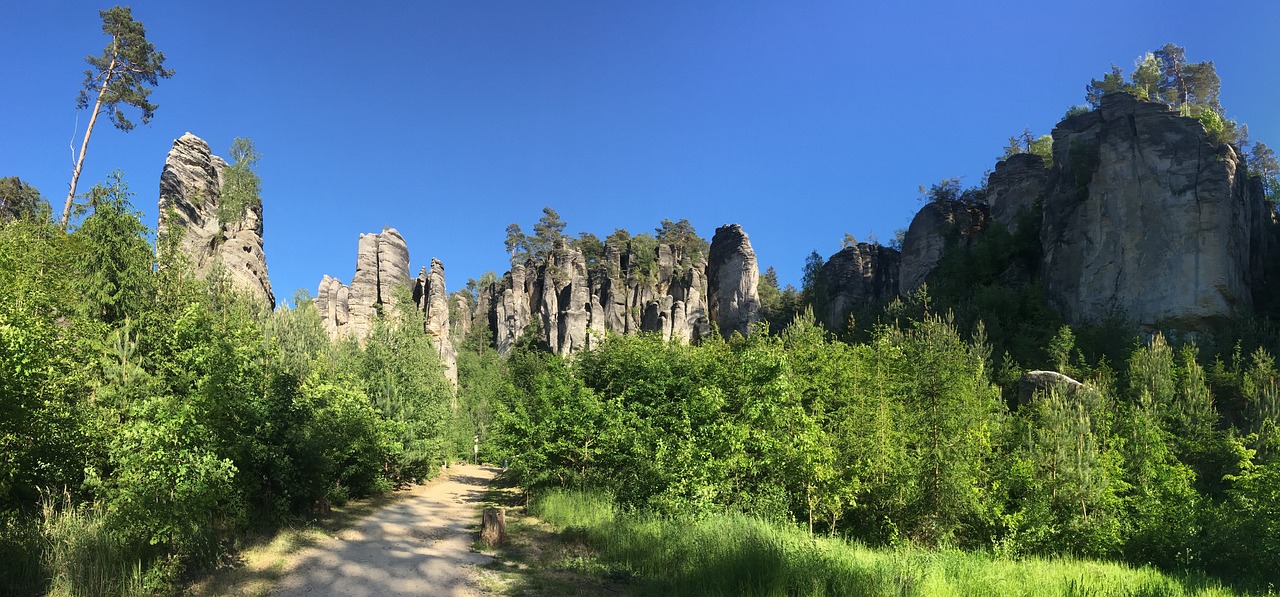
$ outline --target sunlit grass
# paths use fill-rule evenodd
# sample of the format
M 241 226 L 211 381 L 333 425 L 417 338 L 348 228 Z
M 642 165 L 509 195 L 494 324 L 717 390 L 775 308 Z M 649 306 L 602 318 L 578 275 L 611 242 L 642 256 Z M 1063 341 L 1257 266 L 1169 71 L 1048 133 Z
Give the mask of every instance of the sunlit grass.
M 838 539 L 813 537 L 797 527 L 771 524 L 744 516 L 716 514 L 696 519 L 674 520 L 617 514 L 607 496 L 574 492 L 550 492 L 531 504 L 531 514 L 571 533 L 580 533 L 603 561 L 653 583 L 654 593 L 688 595 L 811 595 L 1044 596 L 1224 596 L 1237 594 L 1218 583 L 1198 576 L 1176 577 L 1145 567 L 1062 558 L 1001 559 L 986 554 L 913 548 L 871 549 Z

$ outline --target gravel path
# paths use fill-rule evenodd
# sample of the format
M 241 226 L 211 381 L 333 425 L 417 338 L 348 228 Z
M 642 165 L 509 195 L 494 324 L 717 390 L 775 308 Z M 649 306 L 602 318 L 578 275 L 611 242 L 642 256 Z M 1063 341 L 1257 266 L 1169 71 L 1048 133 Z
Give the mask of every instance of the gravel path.
M 336 538 L 301 552 L 291 559 L 289 569 L 271 594 L 277 597 L 321 596 L 365 597 L 406 595 L 477 596 L 482 592 L 475 586 L 475 566 L 488 562 L 492 557 L 471 551 L 480 517 L 479 508 L 488 485 L 498 469 L 456 464 L 446 478 L 414 490 L 415 494 L 377 511 L 351 528 L 340 532 Z

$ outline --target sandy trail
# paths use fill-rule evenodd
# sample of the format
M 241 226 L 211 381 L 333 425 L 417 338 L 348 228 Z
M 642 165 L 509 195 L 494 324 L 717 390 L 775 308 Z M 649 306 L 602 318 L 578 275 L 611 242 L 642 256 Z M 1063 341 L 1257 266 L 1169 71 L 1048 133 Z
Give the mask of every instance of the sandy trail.
M 471 551 L 475 527 L 480 519 L 479 508 L 489 482 L 496 476 L 497 469 L 463 465 L 451 467 L 447 478 L 415 490 L 415 494 L 373 513 L 350 529 L 339 532 L 337 538 L 300 552 L 271 595 L 278 597 L 319 596 L 368 597 L 405 595 L 478 596 L 482 592 L 476 587 L 474 566 L 488 562 L 492 557 Z

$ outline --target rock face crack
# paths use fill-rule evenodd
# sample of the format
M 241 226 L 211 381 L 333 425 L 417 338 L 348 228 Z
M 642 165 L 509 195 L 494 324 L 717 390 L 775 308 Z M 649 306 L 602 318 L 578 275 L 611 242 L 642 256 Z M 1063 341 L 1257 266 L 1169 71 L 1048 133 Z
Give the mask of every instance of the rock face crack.
M 1225 159 L 1204 150 L 1209 142 L 1201 123 L 1158 104 L 1142 101 L 1123 93 L 1105 95 L 1099 110 L 1062 121 L 1054 131 L 1055 164 L 1069 164 L 1072 156 L 1084 156 L 1096 151 L 1100 158 L 1084 199 L 1088 209 L 1073 209 L 1076 198 L 1068 173 L 1056 166 L 1051 170 L 1041 235 L 1044 257 L 1041 265 L 1047 298 L 1073 323 L 1098 321 L 1117 309 L 1134 322 L 1152 328 L 1173 320 L 1186 329 L 1210 328 L 1220 319 L 1252 306 L 1250 266 L 1266 243 L 1254 241 L 1262 236 L 1258 202 L 1236 183 L 1241 174 L 1232 148 L 1222 149 Z M 1093 235 L 1106 241 L 1092 250 L 1077 240 Z
M 320 281 L 315 305 L 331 338 L 350 336 L 363 341 L 372 329 L 373 322 L 379 315 L 394 318 L 401 287 L 407 287 L 410 300 L 425 316 L 424 333 L 429 334 L 440 358 L 446 376 L 456 387 L 457 379 L 456 352 L 452 338 L 451 316 L 442 262 L 433 258 L 429 269 L 424 266 L 416 279 L 409 279 L 410 256 L 404 237 L 394 228 L 386 227 L 379 233 L 361 234 L 358 239 L 356 269 L 350 287 L 327 275 Z
M 665 243 L 646 245 L 630 241 L 606 241 L 602 258 L 590 267 L 579 249 L 569 246 L 557 248 L 549 263 L 532 260 L 516 264 L 498 281 L 480 289 L 472 323 L 491 326 L 499 353 L 508 355 L 528 326 L 536 324 L 540 342 L 553 352 L 563 355 L 590 348 L 608 331 L 626 334 L 653 332 L 665 341 L 696 342 L 711 334 L 713 321 L 726 338 L 736 332 L 746 334 L 761 315 L 757 287 L 759 272 L 754 250 L 740 226 L 729 225 L 719 228 L 705 256 L 701 249 Z

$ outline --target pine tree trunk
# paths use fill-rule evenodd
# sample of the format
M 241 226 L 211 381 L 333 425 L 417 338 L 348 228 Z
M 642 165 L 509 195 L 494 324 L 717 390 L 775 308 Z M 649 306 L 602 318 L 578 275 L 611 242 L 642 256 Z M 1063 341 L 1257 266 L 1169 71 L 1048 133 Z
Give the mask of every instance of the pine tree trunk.
M 87 128 L 73 173 L 61 220 L 61 226 L 63 230 L 67 229 L 71 209 L 91 134 L 102 105 L 104 96 L 113 75 L 117 59 L 114 56 L 108 68 L 103 84 L 99 91 L 91 117 Z

